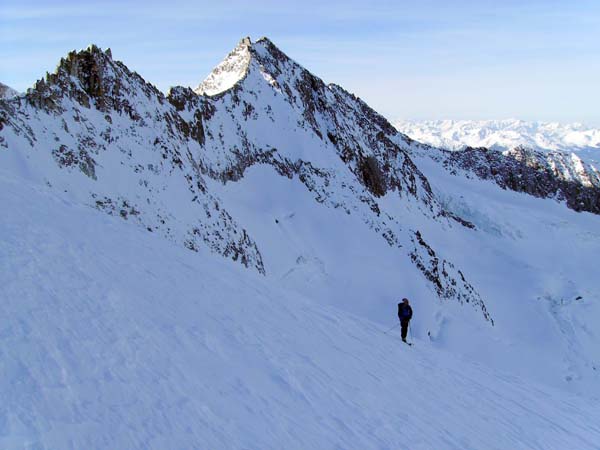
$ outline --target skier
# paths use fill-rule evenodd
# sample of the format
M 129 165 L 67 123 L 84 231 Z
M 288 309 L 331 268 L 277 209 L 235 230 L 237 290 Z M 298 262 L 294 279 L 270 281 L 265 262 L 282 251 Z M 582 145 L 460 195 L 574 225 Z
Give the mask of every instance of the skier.
M 403 298 L 402 303 L 398 303 L 398 317 L 400 321 L 401 327 L 401 333 L 402 341 L 406 343 L 406 339 L 409 323 L 412 317 L 413 312 L 411 307 L 407 298 Z

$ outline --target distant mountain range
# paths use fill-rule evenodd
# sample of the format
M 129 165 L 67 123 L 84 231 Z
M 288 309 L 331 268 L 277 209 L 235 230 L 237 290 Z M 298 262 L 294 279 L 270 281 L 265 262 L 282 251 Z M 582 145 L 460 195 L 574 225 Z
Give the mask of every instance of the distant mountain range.
M 563 124 L 555 122 L 529 122 L 515 119 L 478 121 L 472 120 L 430 120 L 426 121 L 406 120 L 399 120 L 394 123 L 395 127 L 401 132 L 420 142 L 426 143 L 433 146 L 454 150 L 470 147 L 484 147 L 497 150 L 509 150 L 519 146 L 527 147 L 536 150 L 567 151 L 573 151 L 586 158 L 598 161 L 600 153 L 600 128 L 592 128 L 579 123 Z

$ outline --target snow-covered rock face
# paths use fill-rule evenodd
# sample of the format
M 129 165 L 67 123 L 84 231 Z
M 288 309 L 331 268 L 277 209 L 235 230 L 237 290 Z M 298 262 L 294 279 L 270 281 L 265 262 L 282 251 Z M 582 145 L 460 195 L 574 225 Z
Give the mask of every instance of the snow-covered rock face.
M 440 298 L 470 304 L 481 311 L 485 319 L 492 321 L 479 294 L 447 257 L 432 249 L 425 235 L 396 213 L 403 210 L 456 228 L 470 225 L 443 209 L 433 195 L 428 182 L 399 144 L 403 139 L 389 123 L 359 99 L 335 85 L 328 86 L 284 54 L 265 37 L 253 44 L 246 38 L 212 73 L 199 91 L 219 95 L 198 95 L 188 88 L 173 88 L 166 99 L 156 88 L 112 58 L 109 50 L 105 52 L 93 46 L 82 52 L 73 52 L 60 62 L 57 71 L 35 85 L 23 99 L 2 104 L 3 131 L 0 144 L 8 150 L 6 156 L 17 168 L 21 160 L 30 158 L 32 169 L 43 182 L 72 192 L 80 201 L 133 222 L 197 251 L 208 248 L 264 272 L 262 254 L 250 234 L 238 223 L 207 187 L 205 177 L 226 183 L 240 181 L 249 167 L 267 164 L 280 176 L 299 181 L 318 203 L 354 216 L 409 261 L 413 261 L 422 278 Z
M 579 123 L 563 124 L 552 122 L 530 122 L 514 119 L 506 120 L 470 121 L 439 120 L 435 121 L 397 121 L 394 127 L 417 141 L 436 147 L 452 150 L 463 150 L 467 148 L 486 148 L 499 151 L 510 156 L 515 153 L 521 153 L 525 149 L 530 155 L 535 154 L 539 164 L 548 166 L 567 181 L 573 181 L 587 187 L 598 186 L 594 180 L 598 178 L 600 163 L 600 129 L 589 127 Z M 539 155 L 540 152 L 548 153 L 546 157 Z
M 600 216 L 571 210 L 594 210 L 597 187 L 584 161 L 520 148 L 503 152 L 481 149 L 452 152 L 413 142 L 353 95 L 312 75 L 264 38 L 255 43 L 242 42 L 236 51 L 245 64 L 213 72 L 214 91 L 201 95 L 186 87 L 174 87 L 167 96 L 97 47 L 69 54 L 55 71 L 26 94 L 0 102 L 0 203 L 6 212 L 0 216 L 0 282 L 2 373 L 0 384 L 0 448 L 49 448 L 376 448 L 440 448 L 598 448 L 600 278 L 596 275 L 600 244 Z M 416 311 L 410 325 L 411 348 L 403 346 L 395 329 L 396 302 L 406 295 Z
M 19 92 L 4 84 L 0 82 L 0 99 L 9 99 L 15 97 L 19 95 Z
M 196 251 L 207 248 L 264 272 L 261 256 L 254 242 L 207 190 L 197 160 L 203 137 L 201 131 L 190 127 L 179 115 L 161 92 L 120 63 L 112 60 L 111 53 L 92 46 L 81 52 L 72 52 L 60 62 L 56 72 L 39 81 L 24 97 L 0 103 L 0 124 L 3 128 L 0 143 L 2 164 L 16 171 L 24 171 L 39 181 L 71 193 L 78 201 L 134 222 L 151 232 L 157 232 Z
M 200 120 L 205 133 L 202 171 L 212 178 L 227 182 L 240 180 L 249 167 L 260 164 L 270 165 L 279 175 L 298 180 L 312 193 L 318 203 L 356 215 L 391 246 L 406 254 L 415 264 L 440 298 L 469 303 L 482 311 L 484 318 L 493 323 L 480 296 L 452 263 L 430 251 L 424 237 L 417 238 L 417 231 L 405 226 L 399 218 L 387 211 L 379 199 L 389 196 L 394 199 L 395 207 L 404 204 L 432 220 L 451 222 L 456 226 L 469 225 L 441 208 L 431 191 L 427 181 L 398 142 L 402 142 L 402 136 L 382 117 L 353 95 L 335 85 L 328 86 L 282 52 L 268 38 L 261 38 L 253 45 L 245 38 L 208 78 L 211 86 L 225 86 L 236 80 L 231 88 L 211 97 L 196 97 L 188 89 L 174 88 L 168 97 L 192 127 Z
M 215 95 L 229 89 L 245 76 L 251 59 L 251 41 L 248 37 L 241 40 L 237 46 L 209 75 L 194 91 L 198 94 Z
M 423 146 L 429 155 L 455 172 L 460 169 L 484 179 L 492 179 L 503 188 L 527 193 L 542 198 L 555 198 L 565 202 L 568 207 L 578 211 L 587 211 L 600 215 L 600 130 L 587 128 L 580 124 L 562 125 L 555 123 L 537 122 L 533 123 L 516 120 L 492 121 L 445 121 L 400 121 L 395 124 L 396 128 L 417 141 L 434 147 Z
M 570 208 L 576 211 L 585 211 L 600 215 L 600 173 L 593 164 L 585 163 L 574 153 L 537 151 L 527 148 L 519 147 L 501 152 L 484 148 L 467 148 L 454 151 L 444 150 L 416 144 L 416 153 L 422 153 L 438 162 L 453 174 L 469 177 L 474 176 L 486 180 L 492 180 L 502 188 L 525 193 L 541 198 L 552 198 L 563 202 Z

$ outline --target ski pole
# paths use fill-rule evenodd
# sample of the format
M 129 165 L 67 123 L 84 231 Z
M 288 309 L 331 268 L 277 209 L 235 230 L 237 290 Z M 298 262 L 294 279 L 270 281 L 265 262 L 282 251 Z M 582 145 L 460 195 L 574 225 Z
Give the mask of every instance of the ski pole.
M 386 334 L 394 329 L 400 325 L 399 323 L 397 324 L 388 330 L 383 333 Z

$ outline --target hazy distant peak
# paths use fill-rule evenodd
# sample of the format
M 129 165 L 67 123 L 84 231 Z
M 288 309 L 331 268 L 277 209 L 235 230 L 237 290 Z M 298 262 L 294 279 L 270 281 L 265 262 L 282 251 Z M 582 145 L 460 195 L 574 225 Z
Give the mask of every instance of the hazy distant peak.
M 555 122 L 543 122 L 539 121 L 531 122 L 515 119 L 506 119 L 502 120 L 433 120 L 425 121 L 399 120 L 394 124 L 399 131 L 408 135 L 415 140 L 435 146 L 454 150 L 469 147 L 485 147 L 500 150 L 505 150 L 520 146 L 541 150 L 557 150 L 564 151 L 600 149 L 600 129 L 596 129 L 577 123 L 563 124 Z

